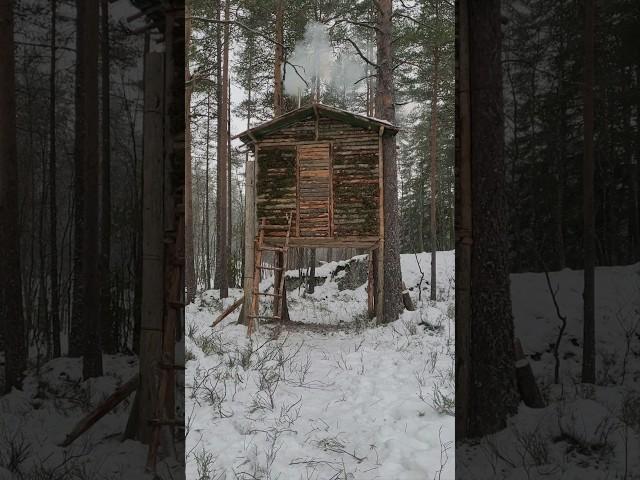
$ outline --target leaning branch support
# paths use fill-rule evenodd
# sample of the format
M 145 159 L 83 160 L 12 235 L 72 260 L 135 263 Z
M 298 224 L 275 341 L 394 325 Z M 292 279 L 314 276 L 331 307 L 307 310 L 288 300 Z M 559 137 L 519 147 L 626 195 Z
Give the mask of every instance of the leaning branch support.
M 243 304 L 244 300 L 244 295 L 243 295 L 230 306 L 219 315 L 214 321 L 211 326 L 212 328 L 216 326 L 218 324 L 231 313 L 235 310 L 241 305 Z
M 88 415 L 82 419 L 66 437 L 64 441 L 58 446 L 67 447 L 76 439 L 85 432 L 101 418 L 112 410 L 132 393 L 136 390 L 139 384 L 139 376 L 137 373 L 134 377 L 116 389 L 112 395 L 103 401 Z

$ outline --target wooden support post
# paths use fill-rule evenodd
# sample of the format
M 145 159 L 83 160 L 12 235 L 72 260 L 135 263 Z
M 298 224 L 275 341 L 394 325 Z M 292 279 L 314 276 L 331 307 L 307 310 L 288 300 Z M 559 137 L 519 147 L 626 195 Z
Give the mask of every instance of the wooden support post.
M 255 232 L 256 228 L 255 205 L 255 161 L 251 160 L 246 162 L 245 171 L 245 233 L 244 286 L 244 302 L 240 315 L 239 322 L 248 326 L 248 316 L 251 309 L 253 296 L 252 291 L 254 283 L 255 256 L 254 247 Z
M 375 308 L 375 290 L 374 273 L 373 250 L 371 250 L 368 255 L 368 273 L 367 296 L 368 294 L 367 303 L 367 307 L 368 316 L 370 319 L 374 317 L 376 313 Z
M 376 293 L 376 325 L 384 322 L 384 303 L 383 299 L 384 291 L 384 240 L 381 238 L 377 254 Z
M 163 299 L 163 257 L 164 249 L 163 188 L 164 178 L 163 143 L 156 140 L 164 136 L 163 125 L 164 87 L 164 53 L 146 53 L 145 60 L 143 137 L 144 152 L 143 161 L 143 190 L 142 289 L 142 306 L 140 344 L 140 383 L 135 404 L 138 408 L 131 412 L 130 423 L 127 427 L 128 434 L 147 444 L 151 441 L 151 430 L 148 420 L 153 416 L 158 398 L 158 372 L 156 366 L 160 363 L 162 355 Z

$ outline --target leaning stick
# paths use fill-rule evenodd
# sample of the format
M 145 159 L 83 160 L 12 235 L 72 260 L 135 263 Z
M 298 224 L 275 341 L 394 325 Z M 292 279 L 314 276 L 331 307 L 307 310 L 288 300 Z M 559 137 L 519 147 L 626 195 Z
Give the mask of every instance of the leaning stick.
M 101 418 L 108 413 L 131 394 L 132 392 L 136 390 L 139 384 L 139 375 L 137 374 L 128 381 L 117 388 L 111 396 L 104 400 L 89 414 L 82 419 L 66 437 L 64 441 L 58 446 L 67 447 L 76 439 L 85 432 Z
M 216 319 L 211 326 L 212 328 L 216 326 L 218 324 L 232 312 L 236 309 L 243 303 L 244 299 L 244 295 L 239 298 L 239 299 L 220 314 Z

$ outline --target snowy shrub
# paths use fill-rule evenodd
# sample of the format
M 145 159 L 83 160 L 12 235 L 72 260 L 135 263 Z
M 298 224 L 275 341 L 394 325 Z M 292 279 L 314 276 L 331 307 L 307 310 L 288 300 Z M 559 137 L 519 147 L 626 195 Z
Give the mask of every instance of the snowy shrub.
M 225 351 L 221 334 L 217 332 L 214 332 L 208 335 L 205 334 L 198 336 L 194 339 L 194 343 L 201 349 L 204 354 L 208 356 L 213 355 L 223 355 Z
M 437 383 L 433 385 L 432 406 L 438 413 L 447 415 L 451 416 L 455 416 L 455 397 L 442 391 L 441 387 Z
M 454 320 L 455 318 L 455 303 L 449 303 L 447 307 L 447 316 L 450 320 Z
M 640 392 L 628 392 L 623 399 L 621 420 L 627 425 L 639 431 L 640 431 Z
M 195 454 L 195 459 L 198 476 L 198 480 L 213 480 L 216 478 L 213 469 L 213 465 L 215 461 L 215 457 L 212 453 L 208 452 L 203 448 Z
M 16 432 L 12 435 L 10 435 L 8 430 L 4 430 L 2 437 L 0 439 L 0 466 L 6 469 L 10 472 L 16 473 L 19 472 L 20 465 L 31 455 L 31 445 L 26 440 L 21 432 Z
M 187 337 L 192 340 L 195 340 L 195 336 L 196 336 L 199 330 L 199 328 L 197 324 L 193 322 L 189 322 L 188 326 L 187 327 Z
M 189 349 L 186 349 L 185 354 L 185 360 L 186 362 L 191 361 L 196 359 L 196 357 L 194 353 Z
M 536 429 L 537 430 L 523 432 L 516 429 L 515 435 L 523 450 L 523 464 L 526 464 L 528 459 L 534 463 L 532 464 L 539 466 L 548 464 L 550 461 L 550 456 L 548 446 L 549 439 Z

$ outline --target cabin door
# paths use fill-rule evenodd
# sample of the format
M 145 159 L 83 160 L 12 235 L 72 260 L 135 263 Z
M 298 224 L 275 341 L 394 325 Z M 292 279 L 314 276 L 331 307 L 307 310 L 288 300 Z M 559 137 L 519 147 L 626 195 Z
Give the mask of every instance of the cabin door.
M 297 146 L 297 166 L 298 188 L 297 219 L 297 235 L 303 237 L 331 237 L 331 210 L 332 184 L 330 144 L 326 143 L 302 145 Z

